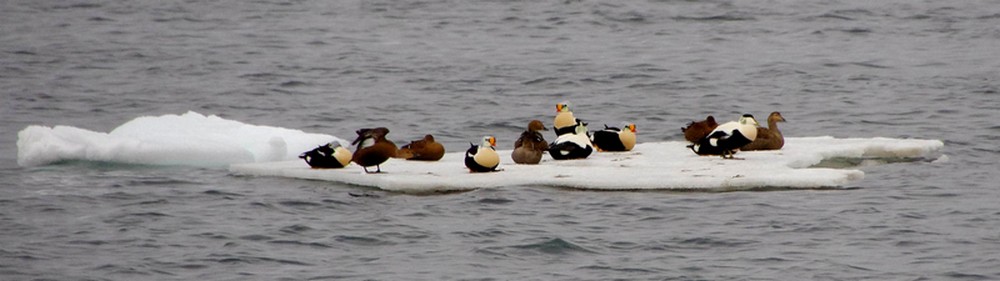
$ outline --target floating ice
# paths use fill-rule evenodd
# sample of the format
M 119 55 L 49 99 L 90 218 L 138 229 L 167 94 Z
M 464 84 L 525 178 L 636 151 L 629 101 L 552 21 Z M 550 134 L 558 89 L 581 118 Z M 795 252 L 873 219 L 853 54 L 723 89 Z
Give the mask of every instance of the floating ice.
M 251 125 L 214 116 L 205 116 L 195 112 L 189 112 L 182 115 L 167 115 L 155 117 L 139 117 L 116 128 L 109 133 L 96 132 L 68 126 L 29 126 L 18 133 L 18 164 L 22 166 L 34 166 L 74 160 L 111 162 L 135 164 L 164 165 L 182 165 L 212 167 L 224 167 L 228 164 L 276 161 L 295 159 L 302 152 L 332 141 L 347 142 L 329 135 L 305 133 L 301 131 L 275 127 Z
M 864 174 L 861 170 L 811 167 L 825 159 L 840 158 L 924 158 L 936 153 L 944 144 L 938 140 L 874 138 L 870 139 L 821 137 L 804 137 L 800 138 L 786 138 L 784 149 L 777 151 L 749 151 L 736 154 L 744 160 L 724 160 L 717 156 L 697 156 L 682 142 L 639 143 L 632 152 L 610 153 L 595 153 L 586 159 L 557 161 L 547 157 L 538 165 L 521 165 L 512 163 L 509 150 L 498 152 L 502 155 L 501 171 L 492 173 L 470 173 L 464 166 L 464 151 L 448 153 L 439 162 L 423 162 L 392 159 L 383 164 L 381 174 L 365 174 L 359 166 L 352 165 L 342 169 L 312 169 L 302 161 L 291 161 L 230 165 L 230 171 L 236 174 L 285 177 L 331 181 L 379 188 L 385 190 L 417 193 L 524 185 L 548 186 L 600 190 L 688 189 L 701 190 L 742 190 L 771 187 L 778 188 L 811 188 L 838 187 L 863 178 Z
M 607 190 L 669 189 L 736 190 L 771 187 L 782 188 L 807 188 L 838 187 L 863 178 L 864 172 L 849 168 L 833 169 L 829 163 L 818 165 L 825 160 L 848 159 L 887 159 L 892 161 L 840 161 L 849 164 L 859 162 L 881 164 L 895 162 L 899 159 L 932 157 L 944 144 L 937 140 L 874 138 L 869 139 L 821 137 L 786 138 L 785 147 L 779 151 L 753 151 L 737 153 L 745 160 L 726 160 L 713 156 L 697 156 L 682 142 L 640 143 L 631 152 L 613 153 L 596 153 L 583 160 L 556 161 L 546 157 L 540 165 L 518 165 L 510 161 L 510 150 L 498 151 L 502 155 L 501 172 L 471 174 L 464 166 L 464 151 L 448 153 L 439 162 L 423 162 L 392 159 L 382 165 L 383 174 L 365 174 L 358 165 L 332 170 L 312 169 L 296 157 L 302 152 L 332 141 L 347 142 L 332 136 L 274 127 L 251 125 L 218 117 L 189 112 L 185 114 L 135 118 L 106 134 L 67 126 L 29 126 L 18 133 L 18 165 L 33 166 L 75 160 L 157 165 L 222 166 L 230 165 L 230 171 L 239 174 L 324 180 L 404 192 L 460 191 L 480 188 L 528 185 Z M 934 162 L 947 162 L 945 156 Z

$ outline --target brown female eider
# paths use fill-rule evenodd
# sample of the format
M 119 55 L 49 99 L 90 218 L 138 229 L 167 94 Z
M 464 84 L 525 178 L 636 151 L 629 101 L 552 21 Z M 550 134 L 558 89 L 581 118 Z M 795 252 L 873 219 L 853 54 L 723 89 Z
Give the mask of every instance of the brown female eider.
M 408 144 L 401 147 L 397 153 L 396 157 L 408 160 L 431 161 L 436 161 L 441 159 L 445 155 L 445 150 L 442 144 L 435 142 L 434 137 L 428 133 L 423 139 L 413 141 Z
M 784 138 L 777 126 L 777 122 L 784 122 L 786 121 L 780 113 L 776 111 L 771 113 L 768 118 L 768 128 L 758 127 L 757 130 L 757 136 L 755 140 L 749 144 L 741 148 L 741 150 L 749 151 L 756 150 L 777 150 L 782 148 L 784 143 Z
M 695 143 L 709 135 L 718 125 L 715 120 L 713 116 L 709 115 L 705 120 L 697 122 L 693 122 L 689 123 L 687 127 L 681 129 L 685 136 L 685 139 L 690 142 Z
M 528 125 L 527 130 L 523 132 L 520 137 L 516 140 L 512 154 L 512 158 L 516 164 L 538 164 L 542 157 L 543 152 L 547 150 L 548 146 L 548 143 L 539 131 L 544 130 L 548 130 L 540 120 L 532 120 Z
M 387 128 L 381 127 L 376 128 L 366 128 L 356 131 L 358 138 L 351 143 L 356 144 L 357 148 L 353 156 L 353 162 L 363 167 L 366 173 L 381 173 L 380 165 L 390 158 L 395 156 L 397 151 L 397 146 L 392 142 L 384 137 L 390 132 Z M 378 169 L 374 172 L 369 172 L 366 168 L 374 165 Z

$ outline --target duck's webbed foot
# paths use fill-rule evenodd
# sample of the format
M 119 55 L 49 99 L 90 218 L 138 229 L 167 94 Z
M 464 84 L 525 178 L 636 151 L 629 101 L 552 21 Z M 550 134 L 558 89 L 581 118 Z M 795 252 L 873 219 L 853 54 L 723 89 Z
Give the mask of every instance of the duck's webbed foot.
M 735 155 L 735 151 L 729 150 L 725 151 L 724 151 L 722 156 L 723 156 L 724 159 L 735 160 L 746 160 L 743 158 L 738 158 L 733 155 Z

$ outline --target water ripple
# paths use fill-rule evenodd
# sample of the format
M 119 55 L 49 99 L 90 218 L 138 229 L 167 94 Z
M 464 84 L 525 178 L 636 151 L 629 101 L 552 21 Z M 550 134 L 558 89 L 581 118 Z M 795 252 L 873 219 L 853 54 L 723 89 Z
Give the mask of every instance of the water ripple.
M 369 237 L 365 237 L 344 235 L 338 235 L 333 237 L 335 241 L 361 246 L 386 246 L 395 245 L 396 243 L 391 242 Z
M 552 238 L 554 239 L 549 239 L 536 243 L 511 246 L 509 248 L 554 255 L 568 255 L 576 253 L 596 253 L 596 252 L 583 247 L 560 238 Z
M 308 226 L 299 224 L 294 224 L 296 225 L 292 225 L 281 228 L 281 232 L 289 234 L 299 234 L 313 230 L 315 230 L 313 228 Z
M 484 198 L 477 201 L 477 202 L 481 204 L 502 205 L 507 205 L 516 202 L 516 201 L 510 199 L 500 198 Z
M 713 237 L 695 237 L 676 241 L 672 244 L 679 248 L 686 249 L 699 249 L 703 250 L 719 248 L 735 248 L 759 243 L 755 241 L 736 239 L 725 239 Z
M 1000 211 L 995 210 L 998 108 L 996 7 L 988 1 L 782 1 L 525 1 L 276 1 L 17 1 L 0 4 L 0 62 L 0 125 L 8 140 L 27 125 L 66 125 L 103 132 L 136 117 L 198 110 L 239 121 L 349 137 L 356 128 L 378 124 L 392 125 L 394 142 L 431 132 L 450 148 L 463 148 L 488 132 L 509 144 L 530 118 L 551 122 L 555 103 L 569 99 L 578 115 L 594 126 L 628 119 L 639 123 L 642 140 L 681 140 L 679 127 L 710 114 L 727 121 L 743 112 L 781 111 L 790 121 L 782 128 L 788 136 L 905 137 L 944 139 L 949 161 L 880 159 L 893 165 L 868 166 L 865 159 L 836 159 L 822 164 L 834 169 L 864 169 L 865 179 L 846 189 L 758 193 L 622 192 L 592 193 L 526 185 L 462 193 L 409 195 L 375 191 L 341 184 L 257 177 L 233 177 L 224 170 L 72 162 L 32 169 L 16 167 L 17 146 L 12 140 L 0 144 L 0 175 L 6 185 L 0 189 L 0 275 L 9 280 L 113 279 L 418 280 L 816 280 L 994 280 Z
M 331 248 L 333 247 L 325 243 L 313 242 L 306 242 L 291 240 L 271 240 L 266 243 L 285 245 L 296 246 L 303 246 L 317 248 Z

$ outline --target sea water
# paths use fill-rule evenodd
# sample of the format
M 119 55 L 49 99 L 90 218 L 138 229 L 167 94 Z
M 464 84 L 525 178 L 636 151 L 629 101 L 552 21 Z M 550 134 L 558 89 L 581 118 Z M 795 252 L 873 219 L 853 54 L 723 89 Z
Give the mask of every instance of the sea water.
M 847 1 L 320 1 L 0 1 L 0 133 L 0 181 L 0 280 L 312 280 L 335 279 L 414 280 L 665 280 L 989 280 L 1000 279 L 1000 208 L 997 203 L 1000 90 L 1000 6 L 990 1 Z M 942 139 L 944 161 L 860 165 L 866 179 L 841 189 L 756 192 L 596 192 L 535 186 L 517 186 L 418 196 L 326 182 L 231 175 L 226 169 L 73 161 L 33 167 L 17 166 L 17 132 L 30 125 L 66 125 L 105 133 L 140 116 L 199 112 L 248 123 L 351 138 L 358 127 L 386 126 L 397 144 L 431 133 L 451 151 L 460 151 L 484 135 L 496 135 L 500 147 L 509 147 L 532 118 L 550 123 L 556 102 L 570 101 L 577 116 L 596 127 L 629 121 L 638 124 L 639 142 L 681 140 L 681 126 L 710 114 L 727 121 L 749 112 L 761 119 L 778 110 L 789 122 L 778 124 L 787 136 L 880 137 Z

